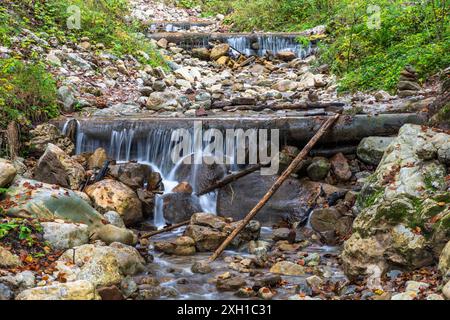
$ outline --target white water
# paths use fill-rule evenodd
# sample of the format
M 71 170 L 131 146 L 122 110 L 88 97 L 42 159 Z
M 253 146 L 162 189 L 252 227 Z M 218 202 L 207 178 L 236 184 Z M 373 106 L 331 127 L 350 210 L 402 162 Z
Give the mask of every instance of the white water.
M 92 152 L 101 147 L 105 149 L 111 157 L 119 163 L 122 162 L 136 161 L 150 166 L 156 172 L 160 173 L 164 187 L 163 195 L 157 195 L 155 199 L 155 205 L 154 218 L 153 222 L 156 227 L 161 228 L 165 226 L 166 222 L 164 217 L 162 196 L 171 192 L 181 181 L 178 181 L 176 175 L 177 170 L 183 163 L 183 159 L 174 165 L 171 156 L 173 147 L 171 130 L 157 128 L 149 130 L 146 137 L 138 136 L 134 128 L 124 128 L 111 131 L 109 142 L 97 137 L 87 136 L 83 131 L 83 124 L 78 122 L 76 149 L 77 154 L 85 152 Z M 204 212 L 216 213 L 217 193 L 212 192 L 198 198 L 201 207 Z M 188 157 L 194 157 L 194 163 L 205 156 L 212 156 L 205 148 L 206 143 L 193 143 L 191 153 Z M 200 166 L 193 164 L 191 168 L 190 176 L 188 181 L 193 188 L 194 193 L 199 191 L 197 181 L 199 174 L 198 170 Z M 212 138 L 212 135 L 207 135 L 203 140 L 198 130 L 192 134 L 197 135 L 196 140 L 205 142 Z M 64 126 L 63 131 L 67 131 L 68 121 Z M 234 149 L 229 156 L 234 158 L 235 154 Z

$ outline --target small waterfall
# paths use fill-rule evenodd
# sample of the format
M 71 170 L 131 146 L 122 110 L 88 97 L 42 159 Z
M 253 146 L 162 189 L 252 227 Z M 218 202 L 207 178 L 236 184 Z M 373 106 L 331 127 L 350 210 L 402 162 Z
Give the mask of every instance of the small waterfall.
M 119 123 L 112 128 L 106 124 L 96 124 L 96 135 L 84 129 L 92 129 L 87 122 L 78 122 L 76 142 L 76 153 L 93 152 L 98 148 L 103 148 L 108 152 L 109 156 L 119 162 L 135 161 L 149 165 L 155 171 L 160 172 L 164 186 L 164 194 L 170 193 L 173 188 L 181 181 L 177 181 L 176 172 L 183 164 L 183 159 L 174 164 L 172 158 L 172 152 L 178 137 L 174 134 L 180 132 L 166 127 L 150 127 L 135 125 L 123 126 Z M 200 165 L 196 164 L 195 160 L 201 163 L 204 156 L 214 156 L 207 147 L 214 136 L 214 130 L 206 130 L 202 136 L 203 128 L 185 129 L 190 133 L 192 140 L 189 157 L 194 158 L 194 164 L 190 165 L 189 181 L 195 192 L 198 192 L 198 181 Z M 216 213 L 217 193 L 213 192 L 199 197 L 199 202 L 204 212 Z M 155 201 L 154 223 L 158 228 L 165 225 L 163 209 L 163 200 L 161 195 L 157 195 Z M 237 153 L 235 149 L 231 150 L 226 149 L 225 157 L 236 160 Z M 229 168 L 234 171 L 239 167 L 233 163 Z
M 246 37 L 234 37 L 227 39 L 227 43 L 232 47 L 246 55 L 251 55 L 264 56 L 266 53 L 271 52 L 275 54 L 282 51 L 290 51 L 295 53 L 297 57 L 304 58 L 312 53 L 312 44 L 305 48 L 300 43 L 296 42 L 296 38 L 291 36 L 287 37 L 283 37 L 271 35 L 262 35 L 264 36 Z

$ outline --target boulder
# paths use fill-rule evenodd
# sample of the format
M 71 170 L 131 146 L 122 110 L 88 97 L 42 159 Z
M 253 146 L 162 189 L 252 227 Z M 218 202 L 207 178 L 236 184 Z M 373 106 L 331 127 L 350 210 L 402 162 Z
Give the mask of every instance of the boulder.
M 108 166 L 110 169 L 109 174 L 117 180 L 118 180 L 134 190 L 139 188 L 143 188 L 145 184 L 151 179 L 152 168 L 150 166 L 143 164 L 131 162 Z
M 197 58 L 205 60 L 208 60 L 210 57 L 210 50 L 206 48 L 193 48 L 192 51 L 192 55 Z
M 52 124 L 46 123 L 47 124 L 38 125 L 35 129 L 30 131 L 31 138 L 29 144 L 32 150 L 40 154 L 44 153 L 47 148 L 47 145 L 50 143 L 55 145 L 65 152 L 66 154 L 71 155 L 75 150 L 75 145 L 69 138 L 64 136 L 58 128 Z
M 206 274 L 213 272 L 209 262 L 207 261 L 197 261 L 192 265 L 191 270 L 193 273 Z
M 188 225 L 185 230 L 184 235 L 188 236 L 194 240 L 197 251 L 202 252 L 209 251 L 213 251 L 217 249 L 227 237 L 227 233 L 202 226 L 196 225 Z
M 83 224 L 88 226 L 89 234 L 97 235 L 97 237 L 108 242 L 112 240 L 112 225 L 107 225 L 105 220 L 101 214 L 94 209 L 82 198 L 77 193 L 70 190 L 31 180 L 20 178 L 16 178 L 6 194 L 6 198 L 14 198 L 15 205 L 6 210 L 7 215 L 25 218 L 32 218 L 49 221 L 59 219 L 70 223 Z M 117 237 L 115 241 L 119 242 L 123 239 L 128 238 L 131 231 L 124 229 L 118 228 L 113 232 Z M 104 235 L 108 237 L 104 239 L 100 238 Z
M 442 289 L 442 292 L 446 299 L 449 300 L 450 300 L 450 281 L 448 281 L 444 286 Z
M 76 100 L 74 94 L 73 89 L 67 86 L 63 86 L 58 89 L 58 97 L 63 106 L 63 111 L 67 113 L 70 113 L 74 111 L 73 107 L 75 106 Z
M 89 233 L 88 226 L 84 224 L 63 223 L 57 222 L 42 222 L 41 224 L 43 228 L 43 238 L 51 244 L 52 248 L 59 250 L 64 250 L 72 248 L 81 245 L 89 243 Z
M 124 228 L 126 227 L 121 216 L 117 212 L 113 211 L 107 211 L 103 216 L 109 223 L 119 228 Z
M 8 161 L 4 159 L 0 159 L 0 188 L 3 188 L 8 186 L 14 179 L 16 175 L 17 171 L 12 162 Z
M 217 212 L 219 216 L 231 217 L 235 220 L 241 220 L 254 207 L 276 180 L 278 176 L 272 176 L 262 175 L 258 172 L 254 172 L 231 183 L 218 191 Z M 286 181 L 261 210 L 255 218 L 260 222 L 264 224 L 273 224 L 285 219 L 292 221 L 305 221 L 309 212 L 308 200 L 317 193 L 316 189 L 294 178 L 288 178 Z
M 37 180 L 51 184 L 55 184 L 66 188 L 70 188 L 74 190 L 78 190 L 85 179 L 85 171 L 83 167 L 69 156 L 62 150 L 54 144 L 49 143 L 46 150 L 37 163 L 34 175 Z
M 180 182 L 178 185 L 173 188 L 171 192 L 176 193 L 183 193 L 192 194 L 193 190 L 191 185 L 187 182 Z
M 283 61 L 289 62 L 290 61 L 295 59 L 296 58 L 296 54 L 294 52 L 290 51 L 281 51 L 276 54 L 276 56 L 277 58 Z
M 16 297 L 16 300 L 99 300 L 100 298 L 93 284 L 88 281 L 82 280 L 72 282 L 64 283 L 55 283 L 47 286 L 39 287 L 34 288 L 23 291 Z
M 223 279 L 219 278 L 216 283 L 216 287 L 218 291 L 235 291 L 247 285 L 245 279 L 239 276 L 231 276 L 231 277 Z
M 208 227 L 219 230 L 223 230 L 227 225 L 226 219 L 222 217 L 217 216 L 213 214 L 205 213 L 199 212 L 201 213 L 196 213 L 191 216 L 190 223 L 192 225 L 196 225 Z
M 287 261 L 280 261 L 273 265 L 269 271 L 269 272 L 279 274 L 290 276 L 301 276 L 305 274 L 306 272 L 304 267 L 295 263 Z
M 346 241 L 342 255 L 343 267 L 349 277 L 367 274 L 369 269 L 375 265 L 383 272 L 390 266 L 402 267 L 408 270 L 416 269 L 431 264 L 438 256 L 450 238 L 448 226 L 450 217 L 450 201 L 445 180 L 447 174 L 445 166 L 436 160 L 438 148 L 450 140 L 450 135 L 419 125 L 406 124 L 400 129 L 398 137 L 389 145 L 376 171 L 366 181 L 358 197 L 356 209 L 359 213 L 353 224 L 353 235 Z
M 115 211 L 120 214 L 127 226 L 141 221 L 143 217 L 142 212 L 142 205 L 135 192 L 130 188 L 121 182 L 110 179 L 105 179 L 87 187 L 86 192 L 92 200 L 96 207 L 97 208 L 104 212 L 111 211 Z
M 179 223 L 190 219 L 190 218 L 194 213 L 202 211 L 198 196 L 187 193 L 169 193 L 161 196 L 162 205 L 163 207 L 164 217 L 168 223 Z
M 194 255 L 196 251 L 195 243 L 192 238 L 185 236 L 181 236 L 183 237 L 179 237 L 172 241 L 159 241 L 154 244 L 155 250 L 170 254 L 182 256 Z
M 337 153 L 330 159 L 331 167 L 332 170 L 335 175 L 338 179 L 340 181 L 345 182 L 351 179 L 352 175 L 348 161 L 345 156 L 341 153 Z
M 385 151 L 390 144 L 396 138 L 390 137 L 377 137 L 371 136 L 373 137 L 367 137 L 362 139 L 357 148 L 357 155 L 359 159 L 368 164 L 373 165 L 378 165 L 382 158 Z
M 87 162 L 88 167 L 90 170 L 94 169 L 98 169 L 102 168 L 105 162 L 108 158 L 108 156 L 106 150 L 102 148 L 97 148 L 94 152 L 89 158 Z
M 329 172 L 331 168 L 331 164 L 329 160 L 323 157 L 315 157 L 307 168 L 307 173 L 309 178 L 314 181 L 319 181 L 325 179 Z
M 75 255 L 75 265 L 69 267 L 74 274 L 76 280 L 87 280 L 95 286 L 109 286 L 119 284 L 127 276 L 131 276 L 144 270 L 144 260 L 135 248 L 119 243 L 113 243 L 108 246 L 89 244 L 84 245 L 68 250 L 57 260 L 64 265 L 68 262 L 73 263 Z
M 108 224 L 96 230 L 92 235 L 92 239 L 99 239 L 107 244 L 110 244 L 116 242 L 121 243 L 127 245 L 135 245 L 138 239 L 136 235 L 130 230 L 123 227 L 119 227 L 112 224 Z
M 411 81 L 400 81 L 397 86 L 398 89 L 402 91 L 420 91 L 421 89 L 420 85 L 415 82 Z
M 14 268 L 22 265 L 22 264 L 19 257 L 8 250 L 0 246 L 0 268 Z
M 216 60 L 223 56 L 227 56 L 230 49 L 230 47 L 228 44 L 224 43 L 223 44 L 219 44 L 213 47 L 212 51 L 211 49 L 210 58 L 212 60 Z

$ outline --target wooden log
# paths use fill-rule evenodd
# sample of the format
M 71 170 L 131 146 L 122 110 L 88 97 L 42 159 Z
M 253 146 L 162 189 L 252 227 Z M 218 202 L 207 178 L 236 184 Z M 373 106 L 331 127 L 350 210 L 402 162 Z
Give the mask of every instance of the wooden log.
M 149 238 L 158 234 L 164 233 L 178 228 L 189 224 L 190 222 L 190 220 L 179 223 L 175 224 L 174 224 L 163 229 L 147 233 L 144 234 L 139 237 L 141 238 Z
M 215 261 L 233 240 L 244 228 L 270 199 L 285 181 L 299 165 L 309 153 L 313 147 L 319 140 L 331 127 L 335 122 L 339 118 L 340 114 L 336 114 L 326 120 L 319 130 L 296 157 L 263 197 L 247 215 L 239 225 L 225 240 L 209 259 L 210 262 Z
M 7 142 L 9 149 L 9 154 L 11 159 L 13 160 L 18 156 L 20 148 L 19 130 L 18 127 L 17 123 L 13 121 L 12 121 L 8 124 L 6 132 Z
M 196 195 L 199 196 L 206 194 L 222 187 L 227 185 L 232 182 L 238 180 L 238 179 L 247 175 L 259 169 L 264 165 L 260 164 L 256 164 L 236 173 L 228 175 L 222 179 L 212 185 L 197 193 Z

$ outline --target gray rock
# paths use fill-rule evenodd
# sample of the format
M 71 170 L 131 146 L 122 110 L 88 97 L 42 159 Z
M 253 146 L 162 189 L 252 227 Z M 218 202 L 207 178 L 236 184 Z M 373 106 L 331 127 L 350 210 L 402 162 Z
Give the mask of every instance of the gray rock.
M 108 211 L 103 215 L 108 222 L 113 225 L 119 228 L 125 228 L 125 224 L 121 216 L 117 212 L 113 211 Z
M 7 286 L 4 284 L 0 283 L 0 301 L 11 300 L 13 297 L 13 293 L 11 289 Z
M 319 181 L 324 179 L 328 174 L 331 168 L 331 165 L 328 159 L 321 157 L 315 157 L 312 161 L 312 162 L 307 168 L 307 173 L 309 178 L 314 181 Z
M 385 151 L 395 138 L 391 137 L 366 137 L 360 142 L 357 148 L 357 155 L 359 159 L 368 164 L 374 165 L 378 165 L 382 158 Z
M 60 250 L 64 250 L 88 243 L 89 241 L 89 233 L 88 226 L 83 224 L 62 223 L 54 222 L 41 222 L 44 232 L 44 239 L 50 243 L 54 249 Z
M 197 261 L 192 265 L 191 270 L 194 273 L 207 274 L 212 272 L 212 269 L 208 261 Z
M 0 188 L 3 188 L 8 186 L 14 179 L 16 175 L 17 171 L 13 163 L 9 161 L 4 159 L 0 159 Z
M 26 290 L 21 292 L 16 298 L 16 300 L 98 300 L 99 298 L 98 294 L 93 284 L 88 281 L 82 280 L 78 281 L 64 283 L 56 283 L 48 286 L 38 287 Z
M 73 108 L 76 102 L 76 100 L 72 89 L 67 86 L 63 86 L 58 89 L 58 97 L 61 102 L 62 102 L 63 106 L 63 111 L 67 113 L 73 112 L 74 110 Z

